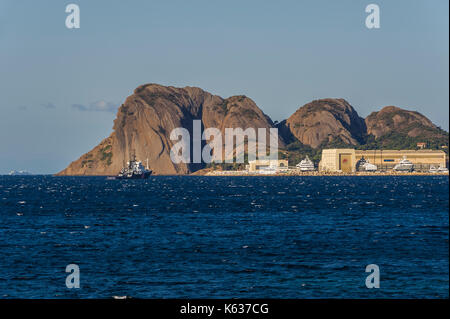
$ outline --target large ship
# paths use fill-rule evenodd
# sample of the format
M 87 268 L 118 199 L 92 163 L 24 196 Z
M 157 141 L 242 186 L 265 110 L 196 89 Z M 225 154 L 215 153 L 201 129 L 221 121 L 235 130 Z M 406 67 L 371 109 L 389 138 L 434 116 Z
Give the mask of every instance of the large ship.
M 305 159 L 304 159 L 298 164 L 295 166 L 302 171 L 315 171 L 314 163 L 310 160 L 308 156 L 307 155 Z
M 396 171 L 404 171 L 411 172 L 414 168 L 414 167 L 413 163 L 406 159 L 406 156 L 403 156 L 403 158 L 399 163 L 395 165 L 393 169 Z
M 141 162 L 136 160 L 135 156 L 133 155 L 131 161 L 127 162 L 127 166 L 122 168 L 118 175 L 114 178 L 119 179 L 145 179 L 149 177 L 152 173 L 152 172 L 153 171 L 148 169 L 148 159 L 147 162 L 147 167 L 144 167 Z

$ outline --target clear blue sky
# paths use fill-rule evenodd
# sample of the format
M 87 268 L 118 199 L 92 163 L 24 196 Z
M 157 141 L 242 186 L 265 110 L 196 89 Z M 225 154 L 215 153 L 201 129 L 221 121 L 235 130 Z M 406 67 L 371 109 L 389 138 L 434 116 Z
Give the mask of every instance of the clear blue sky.
M 138 85 L 149 82 L 178 86 L 197 86 L 224 97 L 240 94 L 248 95 L 274 120 L 284 120 L 300 106 L 316 98 L 338 97 L 347 99 L 363 117 L 387 105 L 393 105 L 421 112 L 442 128 L 448 130 L 449 104 L 449 21 L 447 0 L 421 1 L 262 1 L 194 1 L 80 1 L 0 1 L 0 174 L 16 169 L 27 169 L 34 173 L 53 173 L 62 169 L 111 133 L 115 109 Z M 81 11 L 81 29 L 70 30 L 65 27 L 65 6 L 70 3 L 79 4 Z M 381 29 L 370 30 L 365 27 L 365 6 L 371 3 L 379 4 L 381 11 Z

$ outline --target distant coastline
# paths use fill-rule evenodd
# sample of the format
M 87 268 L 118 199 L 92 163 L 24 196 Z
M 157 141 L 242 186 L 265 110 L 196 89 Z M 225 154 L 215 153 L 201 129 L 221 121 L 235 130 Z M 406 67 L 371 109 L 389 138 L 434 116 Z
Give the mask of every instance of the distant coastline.
M 24 170 L 12 170 L 6 175 L 13 176 L 29 176 L 34 175 L 28 171 Z

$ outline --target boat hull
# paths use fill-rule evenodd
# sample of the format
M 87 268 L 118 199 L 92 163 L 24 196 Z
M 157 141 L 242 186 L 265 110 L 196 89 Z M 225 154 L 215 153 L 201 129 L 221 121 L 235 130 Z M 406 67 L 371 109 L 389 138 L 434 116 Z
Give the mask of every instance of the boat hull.
M 115 179 L 120 179 L 118 180 L 125 179 L 145 179 L 149 178 L 152 173 L 153 172 L 145 172 L 141 174 L 124 175 L 120 176 L 121 175 L 116 176 Z

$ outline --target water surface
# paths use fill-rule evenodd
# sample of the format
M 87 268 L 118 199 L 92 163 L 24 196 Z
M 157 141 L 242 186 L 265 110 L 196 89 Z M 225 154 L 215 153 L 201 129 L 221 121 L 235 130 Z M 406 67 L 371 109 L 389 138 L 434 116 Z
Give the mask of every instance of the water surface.
M 58 177 L 44 176 L 18 177 L 0 176 L 0 298 L 109 298 L 116 295 L 125 295 L 137 298 L 255 298 L 449 298 L 448 230 L 449 212 L 449 181 L 447 176 L 351 177 L 250 177 L 154 176 L 147 180 L 114 181 L 99 177 Z M 367 289 L 365 285 L 365 266 L 376 263 L 381 269 L 380 289 Z M 67 289 L 65 267 L 73 263 L 78 264 L 81 272 L 81 289 Z

